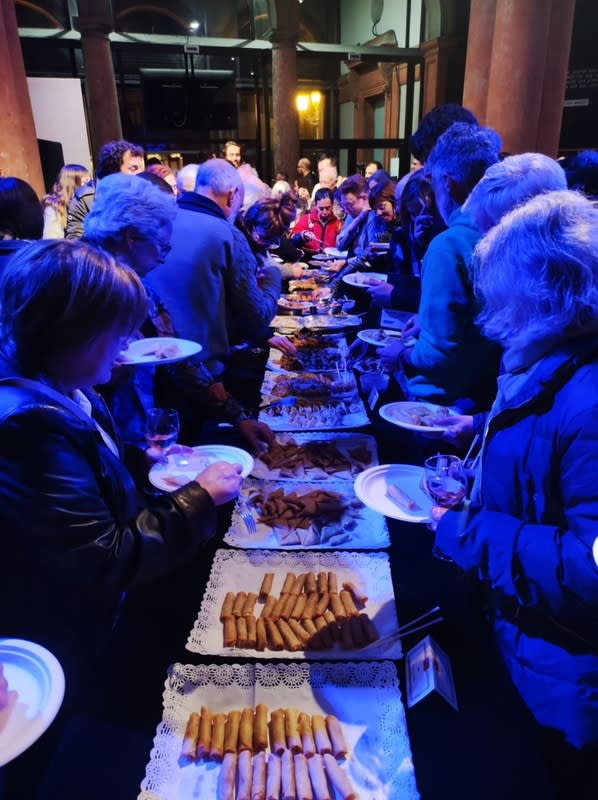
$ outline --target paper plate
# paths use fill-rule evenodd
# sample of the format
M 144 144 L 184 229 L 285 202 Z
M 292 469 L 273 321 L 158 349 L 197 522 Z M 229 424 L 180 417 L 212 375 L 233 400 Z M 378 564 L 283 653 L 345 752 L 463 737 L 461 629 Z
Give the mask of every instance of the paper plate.
M 122 365 L 164 365 L 174 363 L 197 354 L 202 350 L 202 346 L 194 341 L 170 337 L 151 337 L 137 340 L 129 344 L 128 348 L 121 352 Z
M 411 465 L 387 465 L 372 467 L 359 474 L 354 483 L 355 494 L 366 506 L 388 517 L 412 523 L 425 523 L 431 521 L 431 510 L 434 504 L 432 500 L 421 487 L 424 471 L 422 467 Z M 413 510 L 402 507 L 387 497 L 386 493 L 388 486 L 392 483 L 403 491 L 417 504 L 418 508 Z
M 347 275 L 343 276 L 342 281 L 346 284 L 355 288 L 361 288 L 366 289 L 373 285 L 368 282 L 371 278 L 384 283 L 387 279 L 387 275 L 381 273 L 371 272 L 355 272 Z
M 247 477 L 253 469 L 254 459 L 248 452 L 240 448 L 219 444 L 197 446 L 193 448 L 193 453 L 187 454 L 174 454 L 168 457 L 168 462 L 156 464 L 149 471 L 149 481 L 157 488 L 167 492 L 173 491 L 191 481 L 202 471 L 212 464 L 218 461 L 225 461 L 231 463 L 240 463 L 242 467 L 242 476 Z
M 382 329 L 366 329 L 357 332 L 357 336 L 361 341 L 374 346 L 383 347 L 392 342 L 393 341 L 400 340 L 400 333 Z
M 4 676 L 8 683 L 9 697 L 8 706 L 0 712 L 0 768 L 22 753 L 42 735 L 52 722 L 59 710 L 63 700 L 65 688 L 64 674 L 60 664 L 53 654 L 43 647 L 35 643 L 19 639 L 0 639 L 0 662 L 3 666 Z
M 383 405 L 379 410 L 380 416 L 388 422 L 408 430 L 427 433 L 442 433 L 448 427 L 454 423 L 455 412 L 451 409 L 431 403 L 412 401 L 401 401 Z M 432 414 L 442 413 L 446 411 L 450 412 L 446 418 L 446 424 L 436 424 L 432 425 L 420 424 L 411 421 L 414 414 L 419 414 L 423 413 Z

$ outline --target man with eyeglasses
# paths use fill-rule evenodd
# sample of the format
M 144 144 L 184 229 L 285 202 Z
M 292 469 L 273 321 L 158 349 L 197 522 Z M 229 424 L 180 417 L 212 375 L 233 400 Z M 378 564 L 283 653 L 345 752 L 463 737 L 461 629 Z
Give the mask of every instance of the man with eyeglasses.
M 337 237 L 337 249 L 346 250 L 352 255 L 356 244 L 366 223 L 368 214 L 370 210 L 366 180 L 358 174 L 346 178 L 337 190 L 335 195 L 335 199 L 346 215 L 342 229 Z

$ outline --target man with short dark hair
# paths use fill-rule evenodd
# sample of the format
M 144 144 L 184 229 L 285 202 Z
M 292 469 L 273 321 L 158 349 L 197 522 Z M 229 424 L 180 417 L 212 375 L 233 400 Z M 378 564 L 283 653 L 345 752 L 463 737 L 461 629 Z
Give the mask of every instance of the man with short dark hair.
M 237 169 L 242 163 L 241 148 L 237 142 L 231 140 L 226 142 L 223 149 L 223 159 L 229 162 Z
M 66 239 L 77 239 L 83 236 L 83 226 L 85 217 L 90 211 L 95 199 L 96 182 L 110 174 L 122 173 L 135 175 L 141 173 L 144 169 L 144 151 L 142 147 L 123 140 L 114 140 L 103 145 L 99 152 L 96 173 L 96 179 L 90 181 L 77 189 L 68 207 L 66 235 Z

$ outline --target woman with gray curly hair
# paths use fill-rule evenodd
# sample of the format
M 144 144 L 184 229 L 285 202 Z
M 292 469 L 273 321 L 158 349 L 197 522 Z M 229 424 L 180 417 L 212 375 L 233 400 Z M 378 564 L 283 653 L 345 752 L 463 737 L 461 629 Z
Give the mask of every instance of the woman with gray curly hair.
M 444 514 L 437 525 L 437 547 L 481 583 L 501 652 L 516 686 L 540 726 L 559 797 L 586 798 L 598 751 L 598 493 L 598 210 L 586 199 L 570 191 L 543 193 L 509 214 L 487 234 L 477 248 L 477 288 L 485 304 L 480 319 L 485 335 L 505 346 L 504 373 L 499 379 L 498 395 L 486 423 L 480 470 L 467 507 Z

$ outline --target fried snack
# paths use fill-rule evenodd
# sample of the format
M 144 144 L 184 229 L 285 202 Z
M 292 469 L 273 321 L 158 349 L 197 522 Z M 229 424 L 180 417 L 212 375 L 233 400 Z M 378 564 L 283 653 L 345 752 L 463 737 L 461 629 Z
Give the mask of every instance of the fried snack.
M 397 486 L 393 484 L 387 484 L 386 496 L 405 509 L 411 511 L 416 511 L 421 510 L 420 506 L 406 493 Z
M 373 621 L 369 617 L 366 613 L 361 613 L 359 617 L 360 621 L 361 621 L 363 633 L 365 638 L 368 643 L 372 643 L 378 640 L 380 637 L 379 633 Z
M 324 613 L 328 608 L 330 601 L 330 596 L 328 592 L 324 591 L 321 595 L 316 605 L 315 609 L 314 616 L 323 616 Z
M 335 573 L 329 570 L 328 575 L 328 594 L 334 594 L 338 593 L 338 586 L 337 577 Z
M 289 594 L 286 599 L 284 605 L 280 614 L 280 618 L 287 621 L 290 617 L 297 599 L 297 595 Z
M 352 596 L 355 603 L 359 606 L 363 606 L 368 602 L 369 597 L 352 582 L 343 582 L 342 587 L 346 590 L 350 592 Z
M 302 748 L 301 739 L 298 728 L 298 712 L 296 708 L 289 707 L 284 710 L 285 728 L 287 747 L 291 752 L 296 753 L 301 752 Z
M 331 800 L 331 796 L 328 787 L 326 776 L 324 769 L 322 756 L 316 753 L 308 760 L 307 764 L 315 799 L 316 800 Z
M 192 760 L 196 760 L 197 746 L 197 740 L 199 732 L 200 715 L 196 712 L 192 712 L 188 719 L 182 743 L 181 754 L 184 757 Z
M 266 753 L 262 751 L 254 755 L 253 764 L 252 781 L 251 800 L 265 800 L 266 796 Z
M 294 763 L 296 787 L 296 794 L 297 800 L 313 800 L 313 794 L 308 769 L 306 757 L 302 753 L 294 754 Z
M 264 618 L 257 619 L 256 628 L 256 649 L 261 652 L 265 651 L 267 644 L 267 635 L 265 623 Z
M 338 764 L 333 756 L 329 754 L 324 754 L 323 759 L 326 773 L 339 797 L 343 800 L 358 800 L 358 797 L 348 777 Z
M 317 589 L 320 595 L 328 590 L 328 577 L 326 572 L 319 572 L 317 576 Z
M 311 572 L 307 572 L 304 587 L 305 594 L 309 594 L 317 592 L 317 581 L 315 573 Z
M 268 745 L 268 707 L 264 704 L 258 704 L 255 709 L 255 714 L 253 722 L 253 750 L 257 753 L 267 749 Z
M 330 633 L 333 640 L 338 642 L 340 639 L 340 629 L 338 624 L 334 615 L 330 610 L 326 610 L 324 614 L 324 618 L 327 623 L 328 629 Z
M 296 784 L 295 780 L 293 756 L 290 750 L 284 750 L 281 759 L 281 766 L 282 800 L 296 800 Z
M 283 709 L 277 709 L 271 713 L 269 729 L 270 735 L 270 750 L 280 756 L 286 749 L 285 720 L 285 713 Z
M 304 617 L 302 620 L 302 625 L 305 630 L 309 633 L 312 638 L 316 635 L 318 630 L 314 624 L 313 619 Z
M 223 758 L 221 767 L 219 771 L 217 789 L 217 800 L 234 800 L 235 788 L 235 781 L 237 762 L 237 756 L 236 752 L 226 752 Z
M 359 649 L 363 647 L 368 643 L 364 633 L 362 624 L 359 616 L 351 616 L 348 621 L 351 631 L 351 636 L 355 647 Z
M 273 607 L 271 612 L 269 616 L 273 620 L 279 619 L 289 596 L 289 593 L 284 593 L 283 591 Z
M 247 635 L 246 646 L 249 648 L 255 648 L 257 643 L 257 634 L 256 619 L 254 615 L 250 615 L 245 617 L 246 627 L 247 631 Z
M 267 598 L 261 612 L 261 618 L 266 618 L 272 616 L 272 613 L 277 603 L 277 600 L 275 596 L 270 594 Z
M 231 616 L 224 619 L 223 624 L 223 643 L 224 647 L 232 647 L 236 645 L 237 641 L 237 635 L 236 618 Z
M 339 595 L 334 594 L 330 596 L 330 604 L 332 612 L 339 623 L 343 621 L 346 617 L 345 608 L 341 600 Z
M 296 578 L 291 589 L 290 593 L 294 595 L 299 595 L 303 590 L 304 585 L 306 577 L 306 574 L 299 574 Z
M 245 617 L 240 616 L 236 618 L 236 623 L 237 647 L 241 648 L 245 648 L 247 645 L 247 626 Z
M 287 594 L 291 593 L 292 587 L 297 576 L 293 573 L 289 572 L 286 576 L 282 587 L 281 594 Z
M 348 650 L 354 649 L 354 644 L 352 634 L 350 618 L 346 618 L 340 625 L 341 635 L 341 645 L 343 649 Z
M 259 600 L 263 602 L 267 600 L 272 590 L 273 581 L 274 577 L 274 573 L 265 573 L 262 582 L 259 592 Z
M 352 595 L 348 590 L 342 590 L 339 595 L 347 616 L 359 616 L 359 611 L 355 605 Z
M 307 595 L 304 593 L 300 593 L 297 597 L 294 604 L 290 617 L 295 620 L 301 619 L 304 613 L 305 608 L 307 600 Z
M 252 755 L 250 750 L 244 750 L 238 754 L 237 792 L 236 795 L 236 800 L 251 800 L 252 776 Z
M 232 616 L 233 612 L 233 607 L 236 596 L 234 592 L 227 592 L 221 608 L 220 617 L 220 621 L 222 622 L 228 617 Z
M 242 616 L 243 609 L 247 596 L 246 592 L 239 592 L 235 597 L 232 612 L 233 616 L 237 617 Z
M 224 743 L 224 753 L 237 753 L 238 737 L 241 718 L 241 712 L 236 710 L 229 712 L 226 721 Z
M 212 760 L 221 761 L 224 753 L 224 744 L 226 717 L 226 714 L 222 713 L 217 713 L 213 715 L 212 728 L 212 735 L 209 756 Z
M 281 762 L 280 757 L 273 753 L 268 755 L 267 770 L 266 795 L 266 800 L 280 800 L 281 782 Z
M 330 649 L 333 645 L 332 635 L 328 629 L 328 624 L 323 616 L 314 617 L 314 623 L 318 631 L 316 638 L 323 649 Z
M 301 738 L 303 753 L 309 760 L 316 752 L 315 744 L 312 731 L 311 715 L 301 712 L 300 711 L 298 718 L 298 727 Z
M 197 758 L 206 758 L 209 756 L 211 745 L 213 712 L 208 708 L 202 705 L 197 742 Z
M 238 743 L 238 749 L 239 753 L 246 750 L 253 752 L 253 738 L 254 716 L 253 708 L 244 708 L 241 714 Z
M 348 747 L 344 735 L 340 721 L 333 715 L 327 715 L 325 719 L 327 730 L 332 746 L 332 750 L 333 754 L 337 760 L 346 758 L 348 751 Z
M 277 625 L 272 619 L 268 618 L 265 622 L 270 648 L 271 649 L 277 651 L 284 649 L 284 641 Z
M 247 596 L 243 608 L 242 612 L 242 616 L 249 616 L 254 614 L 254 611 L 257 600 L 257 595 L 251 592 L 247 594 Z
M 295 652 L 303 649 L 302 643 L 286 621 L 282 618 L 277 621 L 276 624 L 284 642 L 285 649 Z
M 319 596 L 317 592 L 313 592 L 308 594 L 306 603 L 303 614 L 303 619 L 312 619 L 315 613 L 316 606 L 318 602 Z
M 327 732 L 325 718 L 320 715 L 312 715 L 312 729 L 317 751 L 321 755 L 332 753 L 332 745 Z
M 301 649 L 304 649 L 311 637 L 311 634 L 295 619 L 291 618 L 288 623 L 289 627 L 301 643 Z

